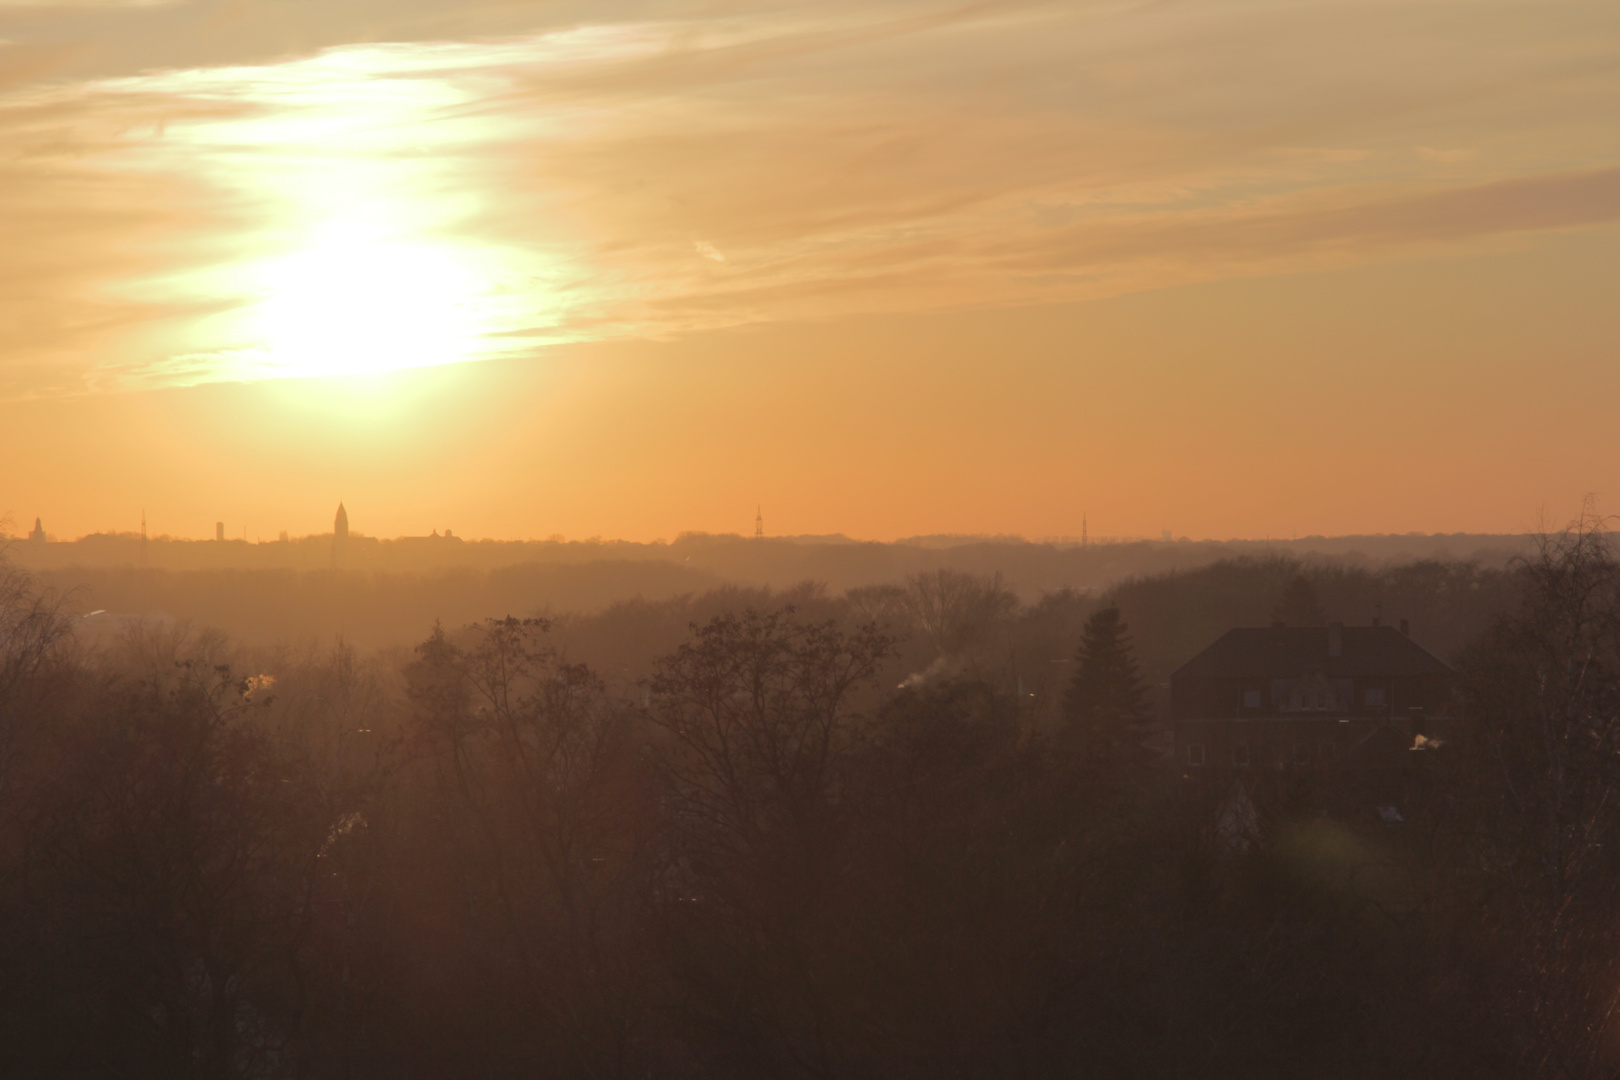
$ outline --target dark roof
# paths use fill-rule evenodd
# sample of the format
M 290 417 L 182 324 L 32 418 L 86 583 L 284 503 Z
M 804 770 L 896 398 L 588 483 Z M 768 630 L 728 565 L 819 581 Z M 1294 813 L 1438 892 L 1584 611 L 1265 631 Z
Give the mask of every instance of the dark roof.
M 1340 656 L 1329 656 L 1329 627 L 1238 628 L 1232 629 L 1173 673 L 1171 678 L 1260 678 L 1293 677 L 1320 669 L 1326 677 L 1411 677 L 1451 675 L 1453 669 L 1404 634 L 1389 626 L 1343 626 L 1339 631 L 1343 636 Z

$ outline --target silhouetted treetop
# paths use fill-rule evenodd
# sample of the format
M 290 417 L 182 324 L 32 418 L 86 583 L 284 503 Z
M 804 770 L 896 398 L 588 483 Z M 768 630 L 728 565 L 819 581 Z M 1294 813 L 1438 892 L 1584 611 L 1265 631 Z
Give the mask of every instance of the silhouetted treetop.
M 1134 656 L 1128 629 L 1118 608 L 1110 605 L 1094 613 L 1086 622 L 1081 645 L 1076 654 L 1074 671 L 1064 699 L 1064 715 L 1072 733 L 1091 755 L 1120 760 L 1137 756 L 1143 737 L 1141 729 L 1149 717 L 1146 691 Z
M 1294 577 L 1288 584 L 1280 601 L 1272 613 L 1272 620 L 1290 626 L 1319 626 L 1327 623 L 1327 615 L 1311 582 L 1305 575 L 1301 574 Z

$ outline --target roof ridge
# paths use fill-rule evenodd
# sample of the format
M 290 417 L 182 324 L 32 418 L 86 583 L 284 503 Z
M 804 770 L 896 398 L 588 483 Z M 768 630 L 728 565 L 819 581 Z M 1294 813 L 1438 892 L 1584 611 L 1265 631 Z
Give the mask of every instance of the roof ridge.
M 1339 654 L 1328 654 L 1329 625 L 1305 627 L 1235 627 L 1227 631 L 1172 672 L 1170 678 L 1253 678 L 1297 676 L 1303 669 L 1337 669 L 1338 675 L 1382 674 L 1397 678 L 1455 674 L 1451 666 L 1409 636 L 1390 626 L 1342 625 Z

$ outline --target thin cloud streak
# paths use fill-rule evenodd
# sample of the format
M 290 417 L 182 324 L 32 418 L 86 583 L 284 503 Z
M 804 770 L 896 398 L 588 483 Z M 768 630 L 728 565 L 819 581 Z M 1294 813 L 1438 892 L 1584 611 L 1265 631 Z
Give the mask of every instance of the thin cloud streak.
M 781 8 L 749 17 L 610 23 L 494 40 L 352 44 L 282 63 L 177 69 L 70 84 L 29 82 L 0 96 L 0 195 L 14 240 L 0 256 L 1 395 L 20 396 L 313 373 L 345 359 L 321 356 L 311 337 L 340 326 L 345 302 L 284 296 L 299 267 L 352 267 L 348 278 L 380 275 L 351 305 L 384 323 L 394 317 L 383 292 L 441 298 L 442 353 L 354 361 L 398 366 L 525 354 L 551 343 L 689 332 L 764 321 L 1085 299 L 1188 282 L 1455 251 L 1513 234 L 1600 226 L 1619 217 L 1620 75 L 1600 62 L 1620 41 L 1605 4 L 1383 5 L 1276 3 L 1160 5 Z

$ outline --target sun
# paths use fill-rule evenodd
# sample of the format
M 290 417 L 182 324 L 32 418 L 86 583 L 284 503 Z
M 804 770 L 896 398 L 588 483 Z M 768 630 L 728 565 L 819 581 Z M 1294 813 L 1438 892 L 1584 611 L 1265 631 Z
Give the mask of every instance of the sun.
M 265 299 L 256 312 L 254 336 L 262 342 L 265 367 L 284 377 L 364 374 L 460 362 L 473 356 L 478 338 L 473 308 L 476 294 L 474 277 L 451 248 L 391 239 L 342 228 L 330 230 L 300 252 L 269 264 L 264 271 Z

